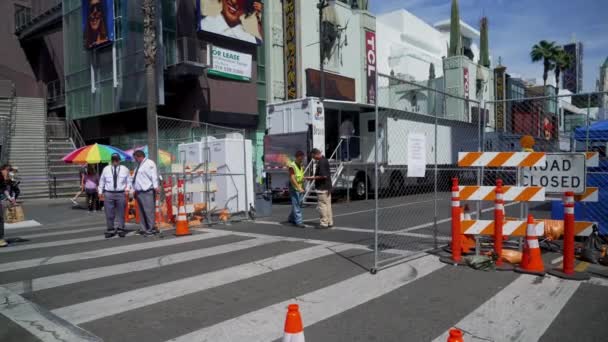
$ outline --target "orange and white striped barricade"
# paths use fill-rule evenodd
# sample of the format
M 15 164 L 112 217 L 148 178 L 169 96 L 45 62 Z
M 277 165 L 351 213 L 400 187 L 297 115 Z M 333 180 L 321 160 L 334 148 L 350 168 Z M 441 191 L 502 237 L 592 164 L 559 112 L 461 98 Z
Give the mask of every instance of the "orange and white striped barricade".
M 586 167 L 598 167 L 599 165 L 599 153 L 597 152 L 585 152 L 586 156 Z
M 565 193 L 564 202 L 564 231 L 563 254 L 563 262 L 561 268 L 555 268 L 549 271 L 550 274 L 561 278 L 573 280 L 587 280 L 591 277 L 585 272 L 578 272 L 574 270 L 575 260 L 575 250 L 574 246 L 575 230 L 574 199 L 574 193 L 570 191 Z
M 459 152 L 458 159 L 458 167 L 527 167 L 542 166 L 546 160 L 546 154 L 543 152 Z

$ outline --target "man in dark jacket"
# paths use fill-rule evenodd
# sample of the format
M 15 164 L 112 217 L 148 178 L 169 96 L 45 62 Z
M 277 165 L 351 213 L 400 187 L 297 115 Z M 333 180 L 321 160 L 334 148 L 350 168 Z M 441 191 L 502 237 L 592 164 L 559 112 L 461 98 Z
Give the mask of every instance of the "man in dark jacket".
M 314 176 L 307 178 L 315 181 L 315 188 L 317 192 L 318 204 L 318 208 L 320 215 L 320 228 L 329 228 L 333 227 L 333 216 L 331 204 L 331 199 L 332 185 L 329 161 L 322 155 L 321 151 L 315 148 L 311 152 L 313 159 L 317 160 Z

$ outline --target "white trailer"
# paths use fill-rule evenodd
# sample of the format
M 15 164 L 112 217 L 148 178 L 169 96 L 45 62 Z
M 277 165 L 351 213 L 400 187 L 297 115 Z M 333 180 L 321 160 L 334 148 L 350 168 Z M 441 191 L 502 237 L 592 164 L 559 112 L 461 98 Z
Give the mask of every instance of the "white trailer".
M 435 118 L 431 116 L 392 109 L 379 108 L 377 126 L 375 120 L 375 108 L 369 105 L 343 101 L 325 100 L 322 104 L 316 97 L 271 104 L 267 109 L 268 136 L 265 142 L 265 152 L 278 148 L 272 145 L 273 137 L 281 136 L 281 146 L 290 145 L 285 142 L 291 136 L 295 139 L 302 139 L 302 133 L 307 133 L 307 148 L 319 148 L 332 163 L 334 189 L 338 191 L 347 191 L 355 198 L 365 198 L 370 191 L 374 192 L 375 176 L 374 168 L 376 141 L 378 150 L 379 176 L 378 183 L 380 189 L 402 189 L 411 184 L 433 183 L 434 173 L 427 170 L 435 166 L 435 157 L 441 177 L 449 178 L 449 172 L 456 166 L 458 151 L 474 151 L 478 149 L 478 125 L 466 122 L 443 119 L 439 119 L 435 130 Z M 410 133 L 417 133 L 426 135 L 426 159 L 427 169 L 425 177 L 407 178 L 407 140 Z M 355 126 L 355 134 L 350 139 L 349 157 L 345 162 L 341 151 L 348 145 L 340 137 L 340 125 L 345 117 L 349 118 Z M 271 181 L 270 187 L 274 191 L 283 186 L 288 179 L 282 175 L 280 184 Z M 265 161 L 266 171 L 271 172 L 270 167 L 271 163 Z M 376 139 L 376 128 L 378 128 L 378 139 Z M 435 132 L 437 132 L 437 138 L 435 143 Z

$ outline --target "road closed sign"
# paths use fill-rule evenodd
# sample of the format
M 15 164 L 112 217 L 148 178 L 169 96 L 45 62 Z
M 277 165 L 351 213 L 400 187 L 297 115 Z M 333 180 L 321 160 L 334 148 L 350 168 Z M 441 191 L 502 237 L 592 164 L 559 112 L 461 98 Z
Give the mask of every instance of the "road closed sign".
M 546 193 L 564 194 L 567 191 L 573 191 L 576 195 L 585 192 L 586 178 L 586 157 L 584 153 L 546 153 L 546 161 L 544 165 L 535 167 L 522 169 L 522 186 L 539 186 L 544 187 Z

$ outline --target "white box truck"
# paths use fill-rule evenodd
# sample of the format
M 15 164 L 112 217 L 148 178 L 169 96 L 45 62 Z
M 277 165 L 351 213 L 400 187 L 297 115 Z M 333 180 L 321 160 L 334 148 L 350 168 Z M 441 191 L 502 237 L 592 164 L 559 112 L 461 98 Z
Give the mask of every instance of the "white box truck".
M 435 150 L 440 177 L 449 179 L 457 164 L 458 151 L 476 151 L 478 147 L 478 124 L 439 118 L 437 128 L 437 143 L 435 147 L 435 118 L 431 116 L 392 109 L 379 108 L 377 126 L 375 120 L 375 106 L 342 101 L 326 100 L 322 103 L 316 98 L 301 99 L 267 105 L 267 135 L 265 139 L 265 172 L 270 176 L 269 187 L 276 194 L 284 194 L 288 183 L 287 170 L 284 165 L 288 157 L 292 158 L 296 149 L 304 149 L 309 152 L 313 148 L 319 148 L 329 160 L 332 166 L 334 190 L 341 191 L 348 190 L 353 198 L 364 198 L 374 190 L 375 178 L 374 166 L 376 141 L 378 149 L 379 176 L 378 183 L 380 189 L 403 189 L 406 185 L 432 183 L 434 179 L 434 173 L 427 170 L 435 166 Z M 407 178 L 407 141 L 409 133 L 417 133 L 426 135 L 426 157 L 427 171 L 425 177 Z M 346 120 L 350 120 L 354 128 L 349 145 L 341 138 L 341 126 Z M 376 140 L 376 126 L 378 130 L 378 139 Z

